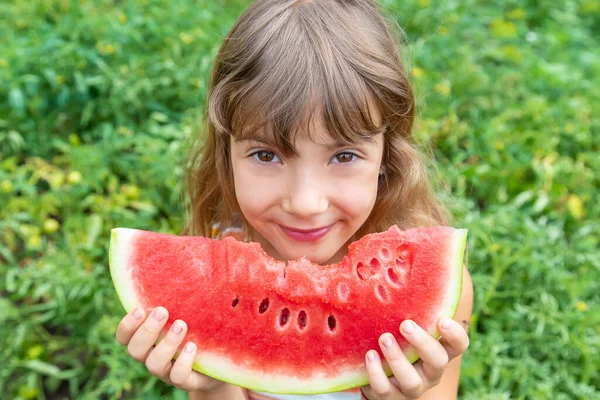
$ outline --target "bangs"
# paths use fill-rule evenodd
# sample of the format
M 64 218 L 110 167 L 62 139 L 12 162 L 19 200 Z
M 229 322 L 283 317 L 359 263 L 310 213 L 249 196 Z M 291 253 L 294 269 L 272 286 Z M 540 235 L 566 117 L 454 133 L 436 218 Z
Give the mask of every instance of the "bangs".
M 312 20 L 302 20 L 312 17 L 305 13 L 296 13 L 280 19 L 274 35 L 256 51 L 257 57 L 249 60 L 245 67 L 235 77 L 227 107 L 231 111 L 229 124 L 222 123 L 218 125 L 231 127 L 225 133 L 233 136 L 236 140 L 258 138 L 273 145 L 285 155 L 295 154 L 294 141 L 296 134 L 301 133 L 316 141 L 325 139 L 337 143 L 355 144 L 369 140 L 386 129 L 379 118 L 382 109 L 376 91 L 372 90 L 365 79 L 366 73 L 361 74 L 355 63 L 348 59 L 343 47 L 334 45 L 323 31 L 324 27 Z

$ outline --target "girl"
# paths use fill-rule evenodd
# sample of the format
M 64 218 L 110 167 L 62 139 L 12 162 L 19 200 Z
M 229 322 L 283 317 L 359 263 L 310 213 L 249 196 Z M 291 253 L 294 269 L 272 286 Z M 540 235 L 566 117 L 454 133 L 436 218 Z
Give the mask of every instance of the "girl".
M 445 215 L 429 184 L 426 169 L 410 140 L 415 110 L 413 95 L 390 29 L 373 0 L 257 0 L 242 14 L 225 39 L 216 58 L 210 80 L 204 137 L 197 138 L 188 163 L 189 222 L 185 234 L 221 237 L 228 234 L 260 243 L 270 256 L 284 261 L 304 256 L 316 263 L 327 264 L 340 261 L 347 252 L 347 245 L 367 233 L 385 230 L 395 223 L 401 228 L 447 224 Z M 383 332 L 378 343 L 395 376 L 387 378 L 378 352 L 371 348 L 364 356 L 370 384 L 358 390 L 318 396 L 281 396 L 254 392 L 209 378 L 191 369 L 196 350 L 193 343 L 184 343 L 186 323 L 177 319 L 169 332 L 157 345 L 158 333 L 167 321 L 168 310 L 158 306 L 147 318 L 145 310 L 138 309 L 123 317 L 115 336 L 133 358 L 145 364 L 152 375 L 189 392 L 189 399 L 406 399 L 456 399 L 461 356 L 469 344 L 466 327 L 472 308 L 472 284 L 466 270 L 463 292 L 455 320 L 443 319 L 437 324 L 443 339 L 437 342 L 411 320 L 403 321 L 399 328 L 402 335 L 415 346 L 421 358 L 414 366 L 407 361 L 392 334 Z M 175 362 L 171 360 L 178 349 L 183 349 Z

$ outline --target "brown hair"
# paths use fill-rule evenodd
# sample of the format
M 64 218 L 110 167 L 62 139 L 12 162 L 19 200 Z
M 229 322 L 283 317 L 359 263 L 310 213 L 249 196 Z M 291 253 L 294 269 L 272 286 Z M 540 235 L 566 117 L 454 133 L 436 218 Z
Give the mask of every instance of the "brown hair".
M 212 223 L 229 224 L 239 210 L 234 191 L 230 157 L 230 136 L 239 137 L 261 129 L 284 154 L 293 152 L 293 135 L 304 126 L 309 126 L 312 118 L 319 116 L 330 135 L 337 141 L 356 142 L 380 132 L 384 134 L 383 173 L 374 210 L 356 235 L 385 230 L 395 223 L 401 228 L 446 224 L 446 215 L 431 186 L 426 167 L 411 138 L 415 111 L 413 92 L 398 51 L 401 31 L 383 17 L 373 0 L 257 0 L 249 6 L 236 22 L 225 39 L 216 57 L 210 78 L 203 127 L 193 141 L 187 164 L 186 196 L 188 201 L 188 223 L 184 233 L 210 236 Z M 374 121 L 373 105 L 381 121 Z

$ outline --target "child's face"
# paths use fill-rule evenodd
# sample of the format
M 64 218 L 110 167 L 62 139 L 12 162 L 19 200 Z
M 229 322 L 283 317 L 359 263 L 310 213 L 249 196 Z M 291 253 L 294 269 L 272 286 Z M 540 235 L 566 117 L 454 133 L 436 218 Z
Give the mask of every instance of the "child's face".
M 305 255 L 310 261 L 321 264 L 327 264 L 339 261 L 346 252 L 346 244 L 366 220 L 374 206 L 378 187 L 378 179 L 384 146 L 382 134 L 375 136 L 371 142 L 337 147 L 330 136 L 313 141 L 306 135 L 298 134 L 294 145 L 298 155 L 286 158 L 272 146 L 259 140 L 231 140 L 231 156 L 236 197 L 242 213 L 251 226 L 251 239 L 260 243 L 269 256 L 282 260 L 291 260 Z

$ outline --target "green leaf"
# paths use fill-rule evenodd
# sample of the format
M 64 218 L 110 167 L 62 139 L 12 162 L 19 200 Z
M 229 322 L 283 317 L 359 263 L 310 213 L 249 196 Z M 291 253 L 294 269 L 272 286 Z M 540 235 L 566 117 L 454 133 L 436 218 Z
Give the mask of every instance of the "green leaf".
M 73 377 L 82 372 L 78 369 L 66 370 L 62 370 L 56 366 L 52 364 L 39 360 L 28 360 L 19 362 L 20 366 L 31 370 L 39 373 L 45 375 L 56 378 L 63 379 L 68 379 Z
M 101 216 L 97 214 L 92 214 L 88 219 L 89 225 L 86 244 L 86 248 L 92 248 L 100 235 L 102 231 L 103 224 L 103 220 Z
M 12 88 L 9 93 L 9 103 L 12 109 L 19 115 L 25 115 L 25 98 L 23 93 L 20 89 L 16 88 Z

